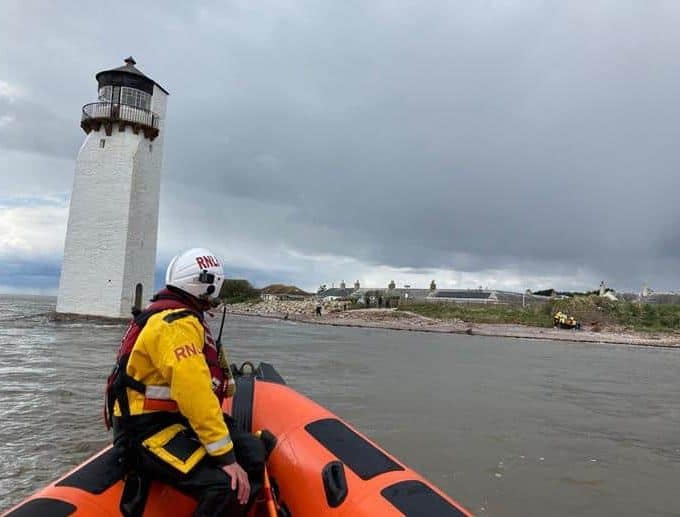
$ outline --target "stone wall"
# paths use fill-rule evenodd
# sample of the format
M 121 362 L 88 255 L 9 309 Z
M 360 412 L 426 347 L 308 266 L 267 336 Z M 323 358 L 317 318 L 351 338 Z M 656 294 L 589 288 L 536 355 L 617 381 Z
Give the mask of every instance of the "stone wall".
M 228 310 L 234 312 L 258 314 L 301 315 L 314 315 L 318 301 L 311 299 L 305 300 L 266 300 L 256 303 L 243 303 L 228 305 Z M 343 311 L 345 307 L 351 307 L 351 302 L 336 301 L 322 302 L 322 313 L 325 314 Z

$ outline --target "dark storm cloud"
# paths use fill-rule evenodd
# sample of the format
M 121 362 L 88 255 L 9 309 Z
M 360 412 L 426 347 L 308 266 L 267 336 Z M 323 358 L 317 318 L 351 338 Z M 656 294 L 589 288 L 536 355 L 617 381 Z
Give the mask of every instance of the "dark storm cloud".
M 72 125 L 72 120 L 62 119 L 41 105 L 21 98 L 15 100 L 0 96 L 0 148 L 25 151 L 70 158 L 74 156 L 80 143 L 73 131 L 64 131 L 65 127 Z
M 199 223 L 211 214 L 224 240 L 237 240 L 245 233 L 264 248 L 275 244 L 307 254 L 349 256 L 365 263 L 424 271 L 437 268 L 476 271 L 491 269 L 569 276 L 572 271 L 587 271 L 594 282 L 604 278 L 620 287 L 637 288 L 644 279 L 672 289 L 678 283 L 679 215 L 674 197 L 680 188 L 678 142 L 680 67 L 679 5 L 671 2 L 584 2 L 272 3 L 265 5 L 236 2 L 168 5 L 163 9 L 127 3 L 116 8 L 122 18 L 132 13 L 139 23 L 115 23 L 115 37 L 110 29 L 115 15 L 103 17 L 92 3 L 64 12 L 44 3 L 42 11 L 17 7 L 13 15 L 42 37 L 30 48 L 21 43 L 31 36 L 8 26 L 10 57 L 3 57 L 6 81 L 29 86 L 37 104 L 49 106 L 59 120 L 72 116 L 64 148 L 78 138 L 77 113 L 81 105 L 95 98 L 93 74 L 133 52 L 143 70 L 171 91 L 168 108 L 161 229 L 195 219 L 196 235 L 212 236 L 216 230 Z M 14 134 L 12 147 L 54 149 L 53 145 L 31 143 L 29 130 Z M 25 127 L 42 115 L 27 110 Z

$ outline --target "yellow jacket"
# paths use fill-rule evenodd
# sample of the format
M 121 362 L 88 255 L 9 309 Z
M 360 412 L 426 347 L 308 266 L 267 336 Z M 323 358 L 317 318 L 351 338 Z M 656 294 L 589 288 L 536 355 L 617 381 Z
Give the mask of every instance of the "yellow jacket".
M 200 321 L 195 316 L 167 317 L 173 313 L 178 313 L 182 309 L 169 309 L 151 316 L 137 338 L 127 363 L 126 374 L 146 385 L 146 395 L 127 387 L 130 416 L 152 413 L 159 410 L 178 411 L 187 419 L 208 454 L 222 464 L 228 464 L 235 461 L 233 446 L 218 399 L 212 388 L 212 378 L 203 351 L 205 340 L 205 331 Z M 114 409 L 114 416 L 122 415 L 117 402 Z

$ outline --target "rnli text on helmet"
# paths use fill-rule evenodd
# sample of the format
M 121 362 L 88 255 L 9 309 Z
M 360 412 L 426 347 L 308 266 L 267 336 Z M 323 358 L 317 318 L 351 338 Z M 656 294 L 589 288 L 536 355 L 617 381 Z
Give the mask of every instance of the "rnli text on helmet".
M 196 261 L 199 267 L 206 269 L 212 267 L 219 267 L 219 262 L 215 257 L 211 256 L 200 256 L 196 257 Z

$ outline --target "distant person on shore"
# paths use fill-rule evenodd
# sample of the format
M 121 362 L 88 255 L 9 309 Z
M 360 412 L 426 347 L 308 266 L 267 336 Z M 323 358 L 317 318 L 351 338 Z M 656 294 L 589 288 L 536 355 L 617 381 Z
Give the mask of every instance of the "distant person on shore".
M 262 441 L 252 435 L 235 431 L 233 422 L 223 415 L 221 405 L 224 398 L 234 395 L 235 387 L 226 354 L 220 343 L 215 341 L 205 320 L 205 312 L 220 304 L 219 294 L 224 278 L 221 261 L 208 249 L 194 248 L 173 258 L 166 272 L 166 288 L 157 293 L 144 311 L 138 312 L 126 331 L 119 352 L 116 366 L 107 386 L 107 427 L 114 426 L 114 446 L 121 451 L 128 478 L 120 505 L 124 515 L 141 515 L 150 480 L 158 480 L 173 486 L 197 499 L 198 505 L 194 516 L 223 515 L 246 503 L 250 496 L 250 479 L 261 479 L 265 458 L 265 449 Z
M 566 319 L 566 315 L 560 311 L 559 311 L 553 316 L 553 320 L 554 328 L 558 328 Z
M 320 301 L 318 301 L 316 307 L 315 311 L 315 315 L 320 317 L 322 314 L 322 305 Z

